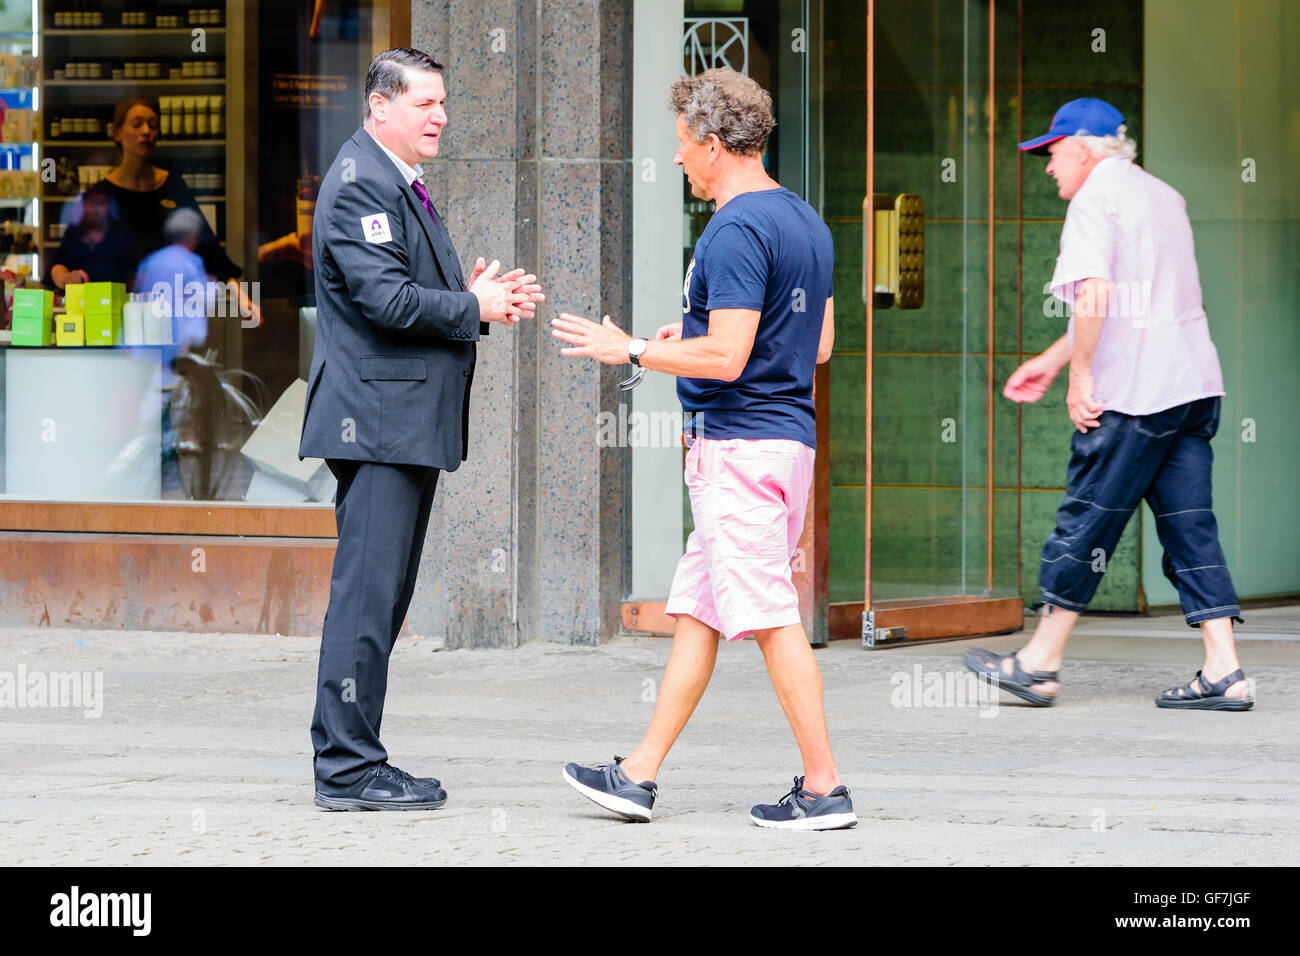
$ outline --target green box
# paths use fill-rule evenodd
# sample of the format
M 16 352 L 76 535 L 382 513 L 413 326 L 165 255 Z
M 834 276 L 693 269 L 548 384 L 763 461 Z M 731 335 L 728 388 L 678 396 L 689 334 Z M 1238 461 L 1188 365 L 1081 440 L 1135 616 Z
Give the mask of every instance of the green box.
M 41 289 L 33 289 L 21 288 L 14 290 L 13 317 L 24 316 L 34 318 L 43 318 L 48 323 L 52 320 L 54 293 Z
M 70 313 L 84 316 L 85 310 L 85 283 L 70 283 L 64 286 L 65 304 L 65 310 Z
M 65 313 L 56 318 L 55 345 L 66 347 L 85 346 L 85 340 L 84 315 L 76 313 Z
M 16 346 L 47 346 L 51 344 L 52 338 L 52 319 L 43 315 L 19 314 L 15 312 L 12 317 L 12 332 L 11 345 Z
M 103 282 L 84 283 L 84 315 L 85 345 L 90 346 L 109 346 L 122 344 L 123 307 L 125 300 L 125 285 L 121 283 Z
M 84 284 L 85 315 L 98 311 L 110 311 L 116 313 L 119 318 L 119 324 L 125 301 L 126 290 L 124 284 L 109 282 L 93 282 Z
M 108 346 L 122 344 L 122 312 L 96 311 L 88 310 L 84 317 L 85 346 Z

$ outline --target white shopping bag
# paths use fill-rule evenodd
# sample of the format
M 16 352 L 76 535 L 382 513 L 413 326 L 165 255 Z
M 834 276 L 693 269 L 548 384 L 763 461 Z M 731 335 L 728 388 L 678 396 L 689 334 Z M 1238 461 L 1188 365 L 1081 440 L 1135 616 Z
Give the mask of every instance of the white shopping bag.
M 280 397 L 240 450 L 257 471 L 292 489 L 304 498 L 319 501 L 331 490 L 334 478 L 323 459 L 313 458 L 299 459 L 297 454 L 301 437 L 307 382 L 298 378 Z

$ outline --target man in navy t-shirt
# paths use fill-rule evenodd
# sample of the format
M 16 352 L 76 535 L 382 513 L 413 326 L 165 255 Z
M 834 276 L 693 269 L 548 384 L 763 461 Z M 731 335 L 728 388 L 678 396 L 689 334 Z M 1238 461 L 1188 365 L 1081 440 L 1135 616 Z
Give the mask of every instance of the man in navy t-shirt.
M 650 820 L 658 769 L 706 688 L 715 662 L 719 635 L 733 641 L 752 634 L 764 655 L 775 690 L 794 732 L 805 767 L 791 791 L 776 804 L 754 806 L 750 820 L 762 827 L 835 830 L 857 823 L 848 789 L 842 785 L 829 745 L 818 667 L 802 626 L 790 565 L 800 537 L 813 474 L 815 443 L 813 380 L 816 363 L 828 361 L 833 344 L 832 243 L 829 230 L 809 205 L 766 175 L 761 156 L 774 123 L 771 98 L 756 82 L 728 69 L 714 69 L 673 83 L 672 108 L 678 115 L 676 165 L 682 165 L 696 197 L 716 201 L 716 211 L 696 246 L 683 288 L 683 321 L 662 327 L 653 341 L 631 337 L 606 318 L 601 325 L 566 313 L 553 320 L 553 335 L 570 344 L 561 354 L 589 356 L 611 365 L 627 362 L 677 376 L 689 447 L 685 472 L 695 526 L 674 577 L 665 611 L 676 618 L 674 644 L 648 732 L 629 756 L 595 769 L 569 763 L 565 779 L 593 802 L 631 819 Z
M 750 309 L 761 314 L 746 365 L 734 382 L 702 377 L 679 377 L 677 390 L 691 433 L 702 438 L 790 439 L 816 449 L 812 386 L 826 301 L 830 300 L 833 245 L 829 229 L 809 205 L 789 190 L 779 187 L 739 194 L 716 211 L 696 245 L 683 290 L 682 339 L 708 335 L 711 310 Z

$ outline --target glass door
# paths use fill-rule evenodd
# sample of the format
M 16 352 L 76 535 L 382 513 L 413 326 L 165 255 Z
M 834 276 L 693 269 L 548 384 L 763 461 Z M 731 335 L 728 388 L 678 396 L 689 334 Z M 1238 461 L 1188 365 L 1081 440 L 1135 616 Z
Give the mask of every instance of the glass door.
M 993 284 L 995 166 L 990 161 L 993 0 L 935 0 L 925 5 L 885 2 L 862 5 L 862 86 L 854 84 L 853 19 L 859 5 L 826 3 L 826 203 L 841 262 L 851 254 L 857 287 L 849 287 L 844 266 L 836 284 L 837 347 L 831 371 L 831 628 L 839 634 L 860 623 L 867 644 L 997 632 L 1020 626 L 1023 607 L 1016 591 L 1018 496 L 996 496 L 991 417 L 1003 367 L 993 352 L 996 319 Z M 832 141 L 859 132 L 865 140 L 857 169 L 846 167 L 852 144 Z M 835 15 L 844 14 L 842 34 L 828 28 Z M 1002 457 L 1018 455 L 1014 431 Z M 850 250 L 848 241 L 855 230 L 861 246 Z M 850 557 L 856 538 L 861 564 Z

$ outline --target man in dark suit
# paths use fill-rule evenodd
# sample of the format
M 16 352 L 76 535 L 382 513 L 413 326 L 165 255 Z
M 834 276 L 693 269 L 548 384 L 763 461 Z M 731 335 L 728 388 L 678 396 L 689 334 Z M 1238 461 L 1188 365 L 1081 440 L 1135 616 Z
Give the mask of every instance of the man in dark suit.
M 421 51 L 399 47 L 372 59 L 365 83 L 364 125 L 344 144 L 322 180 L 313 225 L 317 328 L 299 456 L 324 458 L 338 481 L 336 504 L 338 542 L 322 639 L 316 706 L 312 726 L 317 805 L 327 809 L 437 809 L 447 798 L 436 778 L 416 778 L 390 765 L 379 738 L 390 653 L 410 603 L 439 471 L 454 471 L 467 456 L 469 404 L 477 341 L 493 321 L 509 326 L 532 314 L 542 295 L 534 277 L 517 270 L 502 275 L 479 259 L 467 286 L 452 242 L 419 177 L 419 161 L 434 157 L 447 119 L 441 65 Z

